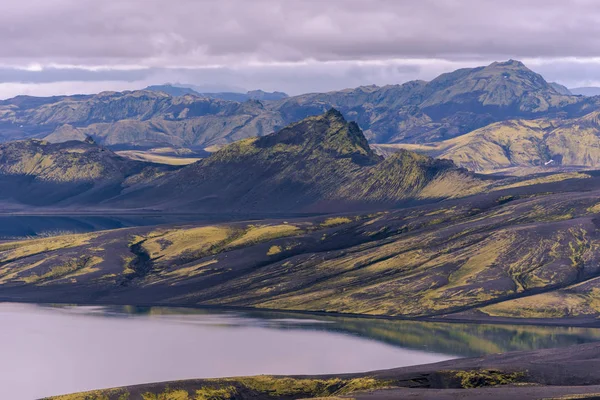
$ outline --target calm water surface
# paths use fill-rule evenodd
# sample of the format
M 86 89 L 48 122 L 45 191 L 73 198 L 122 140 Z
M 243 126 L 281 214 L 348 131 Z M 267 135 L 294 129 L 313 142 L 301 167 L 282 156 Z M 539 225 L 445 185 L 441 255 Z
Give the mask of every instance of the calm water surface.
M 265 374 L 314 374 L 356 372 L 405 366 L 502 351 L 566 346 L 600 339 L 600 331 L 593 329 L 504 326 L 408 322 L 350 318 L 310 317 L 279 313 L 212 311 L 166 308 L 55 306 L 0 303 L 0 399 L 33 399 L 47 396 L 100 388 L 178 379 Z

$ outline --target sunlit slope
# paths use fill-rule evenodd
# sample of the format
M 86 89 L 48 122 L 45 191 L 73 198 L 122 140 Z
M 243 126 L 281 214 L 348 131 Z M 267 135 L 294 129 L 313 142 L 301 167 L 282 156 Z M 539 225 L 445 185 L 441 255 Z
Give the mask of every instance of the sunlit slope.
M 460 137 L 441 142 L 419 145 L 378 145 L 377 148 L 380 153 L 389 155 L 400 149 L 412 150 L 435 157 L 450 159 L 460 166 L 478 172 L 493 172 L 509 169 L 538 167 L 538 171 L 552 171 L 558 168 L 570 167 L 575 168 L 596 168 L 600 166 L 600 125 L 598 121 L 598 112 L 593 112 L 580 118 L 565 120 L 554 119 L 516 120 L 500 122 L 476 130 Z
M 221 224 L 134 228 L 80 235 L 5 243 L 0 249 L 0 282 L 4 299 L 18 298 L 38 301 L 111 302 L 130 304 L 226 305 L 275 309 L 422 317 L 471 312 L 480 308 L 487 316 L 536 317 L 576 317 L 600 315 L 598 292 L 600 235 L 598 229 L 600 183 L 598 178 L 588 176 L 502 189 L 483 195 L 401 210 L 293 220 L 277 220 Z M 577 189 L 565 192 L 565 186 Z

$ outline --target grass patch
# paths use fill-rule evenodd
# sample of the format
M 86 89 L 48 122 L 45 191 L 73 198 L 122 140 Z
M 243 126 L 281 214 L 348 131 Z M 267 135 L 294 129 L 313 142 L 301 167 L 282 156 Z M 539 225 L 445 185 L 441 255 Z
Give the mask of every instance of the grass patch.
M 334 378 L 330 379 L 311 379 L 265 376 L 252 377 L 209 379 L 188 384 L 184 381 L 176 382 L 171 386 L 150 390 L 142 394 L 143 400 L 246 400 L 275 399 L 279 398 L 296 399 L 322 397 L 331 398 L 336 396 L 345 395 L 358 391 L 371 390 L 389 386 L 391 382 L 368 377 L 349 379 Z M 129 396 L 128 389 L 108 389 L 47 398 L 46 400 L 122 400 L 118 396 Z M 123 400 L 127 400 L 129 397 L 123 397 Z
M 267 254 L 267 256 L 270 256 L 278 254 L 282 252 L 283 250 L 281 246 L 271 246 L 268 251 Z
M 301 234 L 303 231 L 296 226 L 289 224 L 281 224 L 279 225 L 250 225 L 245 233 L 240 237 L 230 243 L 228 247 L 236 247 L 259 243 L 273 239 Z
M 457 379 L 460 387 L 466 389 L 513 384 L 523 382 L 526 374 L 522 372 L 513 372 L 509 373 L 498 370 L 484 369 L 480 370 L 458 371 L 442 371 L 441 373 L 448 376 L 452 380 Z
M 161 258 L 162 261 L 176 259 L 193 254 L 197 255 L 207 253 L 212 248 L 229 239 L 235 232 L 232 228 L 220 226 L 209 226 L 189 229 L 179 229 L 166 232 L 159 236 L 151 237 L 144 242 L 142 246 L 152 259 Z
M 322 227 L 331 227 L 340 225 L 352 222 L 353 220 L 347 217 L 333 217 L 327 219 L 322 223 L 321 224 Z
M 85 256 L 77 259 L 71 260 L 61 265 L 53 267 L 42 275 L 34 274 L 22 278 L 22 281 L 26 283 L 33 283 L 35 284 L 62 279 L 73 278 L 100 270 L 94 266 L 98 264 L 104 260 L 102 258 L 94 256 Z

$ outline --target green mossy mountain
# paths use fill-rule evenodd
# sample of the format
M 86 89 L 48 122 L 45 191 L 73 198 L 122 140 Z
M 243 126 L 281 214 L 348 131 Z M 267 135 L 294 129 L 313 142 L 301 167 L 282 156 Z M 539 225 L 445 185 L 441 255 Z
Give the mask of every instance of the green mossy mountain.
M 437 160 L 410 152 L 401 152 L 385 160 L 373 151 L 356 123 L 346 121 L 340 112 L 333 109 L 320 116 L 309 117 L 270 135 L 242 140 L 227 146 L 207 158 L 118 198 L 113 203 L 120 207 L 147 207 L 167 209 L 182 209 L 204 212 L 226 211 L 231 212 L 291 212 L 324 211 L 392 206 L 405 202 L 424 199 L 435 200 L 461 195 L 480 186 L 481 182 L 466 171 L 457 169 L 451 161 Z
M 532 118 L 562 113 L 571 116 L 579 116 L 598 107 L 594 100 L 560 93 L 540 75 L 535 73 L 518 61 L 511 60 L 501 63 L 497 62 L 485 67 L 463 69 L 444 74 L 429 82 L 413 81 L 401 85 L 369 86 L 335 92 L 309 94 L 293 97 L 267 106 L 282 113 L 284 120 L 296 119 L 319 112 L 329 107 L 336 107 L 349 119 L 358 122 L 368 139 L 375 143 L 419 143 L 443 140 L 464 134 L 493 122 L 517 118 Z
M 579 117 L 599 108 L 598 99 L 572 95 L 549 83 L 518 61 L 510 60 L 483 67 L 463 69 L 441 75 L 430 82 L 412 81 L 400 85 L 368 86 L 325 93 L 317 93 L 288 97 L 284 94 L 254 91 L 232 97 L 188 92 L 185 88 L 159 87 L 141 91 L 107 92 L 85 96 L 60 96 L 45 98 L 22 96 L 0 102 L 0 142 L 28 138 L 43 138 L 55 142 L 93 137 L 98 143 L 116 148 L 173 146 L 197 149 L 230 143 L 243 138 L 266 135 L 310 116 L 319 115 L 335 107 L 349 120 L 357 123 L 372 143 L 420 143 L 444 140 L 462 135 L 491 123 L 517 118 L 564 117 Z

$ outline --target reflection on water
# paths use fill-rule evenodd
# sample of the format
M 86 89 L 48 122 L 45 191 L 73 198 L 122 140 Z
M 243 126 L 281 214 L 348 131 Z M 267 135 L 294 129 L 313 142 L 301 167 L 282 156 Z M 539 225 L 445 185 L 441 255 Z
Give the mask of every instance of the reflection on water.
M 514 350 L 523 350 L 565 346 L 599 340 L 600 333 L 597 329 L 525 326 L 432 323 L 375 319 L 310 316 L 299 314 L 153 307 L 149 308 L 122 306 L 59 306 L 0 303 L 0 382 L 0 399 L 29 399 L 71 392 L 151 382 L 182 379 L 265 374 L 319 374 L 366 371 L 435 362 L 462 356 L 472 356 Z
M 297 329 L 320 330 L 350 334 L 400 347 L 454 355 L 462 357 L 471 357 L 510 351 L 520 351 L 562 347 L 598 341 L 600 340 L 600 328 L 522 325 L 449 323 L 392 320 L 368 318 L 315 316 L 295 313 L 250 311 L 222 313 L 224 311 L 214 310 L 156 307 L 113 306 L 96 309 L 104 315 L 142 315 L 187 317 L 194 321 L 193 315 L 229 315 L 234 316 L 227 322 L 232 325 L 251 322 L 262 326 L 279 329 Z M 242 320 L 243 315 L 249 319 Z
M 140 313 L 138 309 L 105 307 L 44 307 L 20 304 L 0 304 L 0 399 L 30 399 L 53 395 L 101 388 L 180 379 L 266 374 L 320 374 L 363 371 L 434 362 L 454 358 L 451 355 L 394 346 L 366 338 L 318 328 L 332 323 L 306 319 L 276 317 L 265 319 L 238 313 L 211 313 L 169 309 L 149 309 Z

